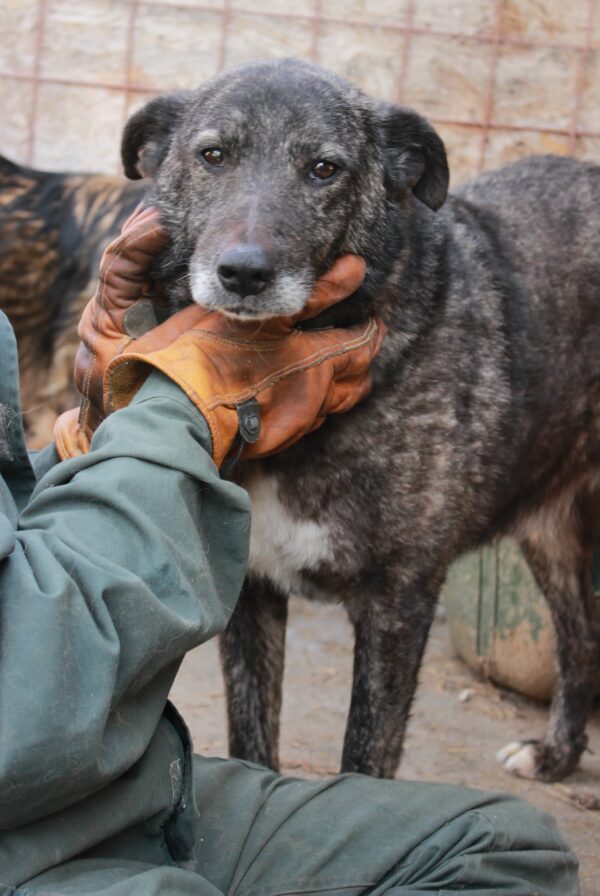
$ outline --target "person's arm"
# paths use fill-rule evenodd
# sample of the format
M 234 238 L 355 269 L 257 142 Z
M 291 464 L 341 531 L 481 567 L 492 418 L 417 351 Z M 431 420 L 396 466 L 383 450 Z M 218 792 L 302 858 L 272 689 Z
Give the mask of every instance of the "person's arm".
M 123 774 L 142 755 L 155 730 L 180 660 L 187 651 L 224 628 L 240 590 L 246 565 L 250 506 L 245 492 L 220 478 L 216 466 L 242 456 L 263 457 L 287 446 L 322 424 L 327 414 L 344 412 L 370 392 L 369 366 L 380 347 L 386 327 L 373 319 L 346 329 L 297 330 L 291 318 L 237 324 L 194 304 L 157 323 L 159 303 L 148 280 L 155 254 L 168 243 L 154 209 L 140 209 L 102 256 L 97 291 L 82 315 L 75 378 L 83 398 L 81 406 L 60 416 L 53 432 L 59 456 L 71 459 L 51 469 L 38 485 L 15 533 L 8 519 L 0 521 L 0 617 L 0 827 L 14 827 L 56 811 Z M 357 256 L 342 256 L 316 282 L 304 310 L 311 317 L 357 290 L 365 275 L 365 261 Z
M 221 479 L 210 457 L 210 439 L 206 423 L 179 388 L 160 374 L 153 373 L 130 406 L 108 418 L 97 431 L 89 453 L 56 466 L 40 481 L 16 531 L 0 513 L 0 828 L 12 828 L 53 812 L 97 789 L 124 772 L 142 755 L 157 725 L 182 656 L 224 628 L 238 596 L 246 566 L 249 525 L 249 501 L 243 489 Z

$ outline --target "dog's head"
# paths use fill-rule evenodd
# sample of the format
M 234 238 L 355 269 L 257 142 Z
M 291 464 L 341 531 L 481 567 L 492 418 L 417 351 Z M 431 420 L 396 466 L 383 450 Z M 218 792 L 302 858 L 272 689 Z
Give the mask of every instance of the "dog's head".
M 125 171 L 130 178 L 151 177 L 155 183 L 155 198 L 173 242 L 163 269 L 172 298 L 178 304 L 192 300 L 237 316 L 261 318 L 301 312 L 316 280 L 341 253 L 354 252 L 367 258 L 368 274 L 361 291 L 365 299 L 376 294 L 391 263 L 387 256 L 397 255 L 398 222 L 410 216 L 413 197 L 435 210 L 444 202 L 449 182 L 444 144 L 430 125 L 413 111 L 376 102 L 336 75 L 295 59 L 253 64 L 225 73 L 193 92 L 158 97 L 130 118 L 123 135 L 122 154 Z M 390 227 L 394 220 L 395 252 L 389 251 Z

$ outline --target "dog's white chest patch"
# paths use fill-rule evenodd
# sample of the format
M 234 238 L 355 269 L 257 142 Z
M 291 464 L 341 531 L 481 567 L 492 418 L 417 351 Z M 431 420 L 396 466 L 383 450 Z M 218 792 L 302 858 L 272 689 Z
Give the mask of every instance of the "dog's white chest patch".
M 266 577 L 287 593 L 306 593 L 307 589 L 303 583 L 302 571 L 314 570 L 332 557 L 330 534 L 327 526 L 316 522 L 294 518 L 286 508 L 280 498 L 277 476 L 257 473 L 245 484 L 252 504 L 249 569 L 254 574 Z

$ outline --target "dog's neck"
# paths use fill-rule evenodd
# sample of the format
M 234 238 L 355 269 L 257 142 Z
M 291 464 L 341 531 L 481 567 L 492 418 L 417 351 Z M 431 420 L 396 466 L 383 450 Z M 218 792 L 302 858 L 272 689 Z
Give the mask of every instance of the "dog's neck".
M 391 331 L 404 335 L 404 345 L 429 325 L 443 302 L 443 290 L 447 245 L 446 226 L 444 220 L 410 197 L 404 207 L 391 209 L 378 235 L 377 245 L 371 256 L 366 252 L 367 274 L 364 284 L 353 295 L 324 312 L 305 325 L 309 328 L 327 326 L 348 326 L 362 322 L 374 314 L 381 315 Z

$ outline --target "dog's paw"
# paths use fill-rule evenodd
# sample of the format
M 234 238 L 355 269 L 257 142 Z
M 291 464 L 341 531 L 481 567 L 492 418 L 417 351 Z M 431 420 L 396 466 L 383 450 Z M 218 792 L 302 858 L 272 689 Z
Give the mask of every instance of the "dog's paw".
M 577 766 L 580 757 L 587 744 L 587 739 L 585 734 L 573 743 L 563 744 L 553 744 L 538 740 L 519 741 L 511 742 L 497 753 L 497 758 L 507 772 L 520 777 L 539 780 L 548 782 L 559 781 L 572 772 Z
M 506 771 L 514 775 L 525 778 L 534 778 L 539 777 L 538 759 L 536 753 L 536 742 L 532 741 L 520 742 L 522 741 L 516 741 L 508 744 L 497 753 L 496 757 Z

